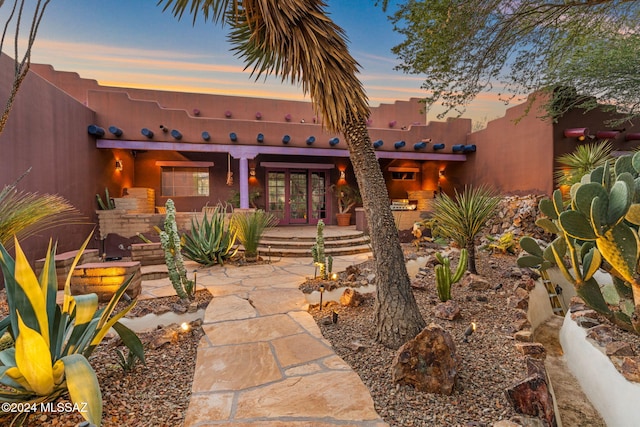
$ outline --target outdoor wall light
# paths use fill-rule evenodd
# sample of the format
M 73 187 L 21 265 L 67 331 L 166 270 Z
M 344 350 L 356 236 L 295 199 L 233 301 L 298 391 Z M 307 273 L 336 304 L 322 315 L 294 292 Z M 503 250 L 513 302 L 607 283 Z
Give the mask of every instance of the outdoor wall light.
M 123 132 L 121 129 L 115 126 L 110 126 L 109 128 L 109 132 L 113 134 L 114 136 L 118 137 L 122 136 Z
M 329 140 L 329 142 L 330 146 L 334 146 L 338 144 L 339 142 L 339 138 L 335 137 Z
M 201 135 L 203 139 L 203 140 L 208 141 L 210 140 L 210 134 L 208 133 L 209 132 L 203 131 Z
M 97 136 L 99 137 L 104 136 L 105 132 L 104 129 L 96 125 L 89 125 L 87 129 L 88 133 L 93 136 Z
M 256 138 L 257 142 L 262 143 L 264 142 L 264 135 L 262 133 L 258 133 Z
M 198 116 L 200 115 L 200 110 L 196 108 L 194 108 L 193 111 L 193 115 Z
M 405 141 L 398 141 L 394 143 L 394 145 L 395 149 L 399 149 L 405 146 L 406 145 Z
M 378 140 L 373 143 L 374 150 L 375 149 L 381 147 L 383 144 L 383 140 Z
M 342 180 L 346 180 L 345 170 L 344 172 L 344 170 L 340 170 L 340 178 L 338 179 Z
M 312 145 L 315 141 L 315 137 L 313 136 L 309 136 L 311 137 L 308 137 L 306 141 L 307 145 Z
M 425 149 L 427 145 L 427 143 L 423 141 L 419 142 L 414 144 L 414 150 L 418 150 Z
M 291 139 L 290 135 L 284 135 L 282 139 L 282 143 L 284 144 L 288 144 L 289 143 Z
M 123 169 L 123 164 L 122 160 L 117 159 L 115 162 L 115 170 L 118 171 L 122 171 Z
M 571 128 L 569 129 L 565 129 L 564 132 L 564 136 L 567 138 L 577 138 L 581 141 L 585 140 L 589 133 L 589 129 L 587 128 Z
M 462 144 L 457 144 L 453 146 L 452 145 L 452 150 L 454 153 L 461 152 L 464 150 L 464 145 Z
M 439 172 L 439 176 L 442 177 L 444 177 L 446 173 L 446 171 L 445 173 L 446 169 L 441 169 Z
M 229 135 L 229 137 L 232 142 L 236 142 L 238 138 L 237 139 L 237 134 L 235 132 L 231 132 Z
M 153 138 L 154 134 L 150 129 L 146 128 L 142 128 L 141 130 L 141 134 L 146 137 L 150 139 Z
M 232 116 L 232 112 L 230 110 L 226 110 L 224 114 L 226 118 L 231 118 Z
M 397 122 L 398 121 L 394 120 L 389 122 L 389 127 L 392 128 L 396 126 Z
M 445 144 L 444 143 L 440 143 L 438 144 L 434 144 L 433 146 L 433 150 L 441 150 L 445 148 Z
M 255 167 L 251 167 L 249 172 L 250 176 L 255 178 L 256 174 L 256 172 Z
M 171 130 L 171 135 L 174 139 L 179 140 L 183 139 L 182 138 L 182 136 L 181 132 L 175 129 Z
M 472 322 L 467 328 L 464 332 L 463 342 L 468 343 L 468 339 L 473 333 L 476 329 L 476 325 L 477 326 L 475 322 Z

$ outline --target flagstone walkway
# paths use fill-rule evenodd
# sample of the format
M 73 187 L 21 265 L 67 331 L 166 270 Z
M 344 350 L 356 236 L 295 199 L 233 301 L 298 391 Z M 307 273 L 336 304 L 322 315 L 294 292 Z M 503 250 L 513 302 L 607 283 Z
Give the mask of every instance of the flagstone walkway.
M 387 426 L 376 413 L 370 393 L 358 376 L 333 350 L 329 342 L 325 340 L 311 315 L 307 312 L 306 301 L 298 286 L 308 276 L 313 275 L 314 267 L 310 258 L 284 258 L 269 264 L 246 266 L 220 266 L 198 270 L 197 283 L 210 291 L 213 297 L 205 313 L 203 327 L 205 334 L 200 343 L 198 352 L 191 398 L 185 421 L 185 427 L 221 425 L 285 427 L 294 426 Z M 167 279 L 143 282 L 143 297 L 171 296 L 174 292 Z M 333 271 L 343 271 L 347 266 L 367 260 L 368 254 L 334 257 Z

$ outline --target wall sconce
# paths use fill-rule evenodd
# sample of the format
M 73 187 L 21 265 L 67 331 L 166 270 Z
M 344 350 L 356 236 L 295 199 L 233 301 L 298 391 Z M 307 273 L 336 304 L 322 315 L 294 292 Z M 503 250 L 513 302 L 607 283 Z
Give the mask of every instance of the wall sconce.
M 232 116 L 232 112 L 230 110 L 226 110 L 224 114 L 226 118 L 231 118 Z
M 568 129 L 564 129 L 564 136 L 567 138 L 576 138 L 580 141 L 584 141 L 585 140 L 589 133 L 589 129 L 587 128 L 572 128 Z
M 447 169 L 441 169 L 439 172 L 439 176 L 443 178 L 444 176 L 445 178 L 445 170 Z
M 256 112 L 255 116 L 256 120 L 260 120 L 262 119 L 262 115 L 261 112 Z
M 346 175 L 344 170 L 340 170 L 340 175 L 339 179 L 342 180 L 346 180 Z
M 255 167 L 251 167 L 249 173 L 251 178 L 255 178 L 256 176 L 256 172 Z
M 284 118 L 285 118 L 285 121 L 289 122 L 293 119 L 292 118 L 291 114 L 286 114 Z
M 195 116 L 199 116 L 200 114 L 200 110 L 196 108 L 194 108 L 193 111 L 193 115 Z
M 122 160 L 117 159 L 115 162 L 115 170 L 118 171 L 122 171 L 123 169 L 123 164 Z

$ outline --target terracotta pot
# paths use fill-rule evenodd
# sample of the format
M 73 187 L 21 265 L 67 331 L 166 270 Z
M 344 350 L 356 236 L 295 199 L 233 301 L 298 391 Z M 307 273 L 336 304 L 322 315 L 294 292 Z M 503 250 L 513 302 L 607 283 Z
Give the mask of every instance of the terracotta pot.
M 337 225 L 340 226 L 348 226 L 350 225 L 351 213 L 339 213 L 337 214 L 336 215 Z

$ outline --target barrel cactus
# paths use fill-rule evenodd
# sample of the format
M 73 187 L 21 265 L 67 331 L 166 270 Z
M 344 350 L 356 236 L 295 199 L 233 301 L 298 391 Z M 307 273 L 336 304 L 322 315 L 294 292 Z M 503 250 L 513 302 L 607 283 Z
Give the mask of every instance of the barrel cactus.
M 564 276 L 575 288 L 577 293 L 590 307 L 606 316 L 621 327 L 640 333 L 640 281 L 638 276 L 639 248 L 638 227 L 640 223 L 640 153 L 618 157 L 613 167 L 607 162 L 582 178 L 581 182 L 574 184 L 570 190 L 570 204 L 565 206 L 561 192 L 556 190 L 551 199 L 542 199 L 539 210 L 547 216 L 536 221 L 538 225 L 557 236 L 546 248 L 542 248 L 531 238 L 521 238 L 520 245 L 528 253 L 518 259 L 518 264 L 523 267 L 534 267 L 545 269 L 553 265 L 557 266 Z M 607 270 L 613 278 L 614 286 L 603 286 L 596 281 L 593 274 L 601 268 Z

